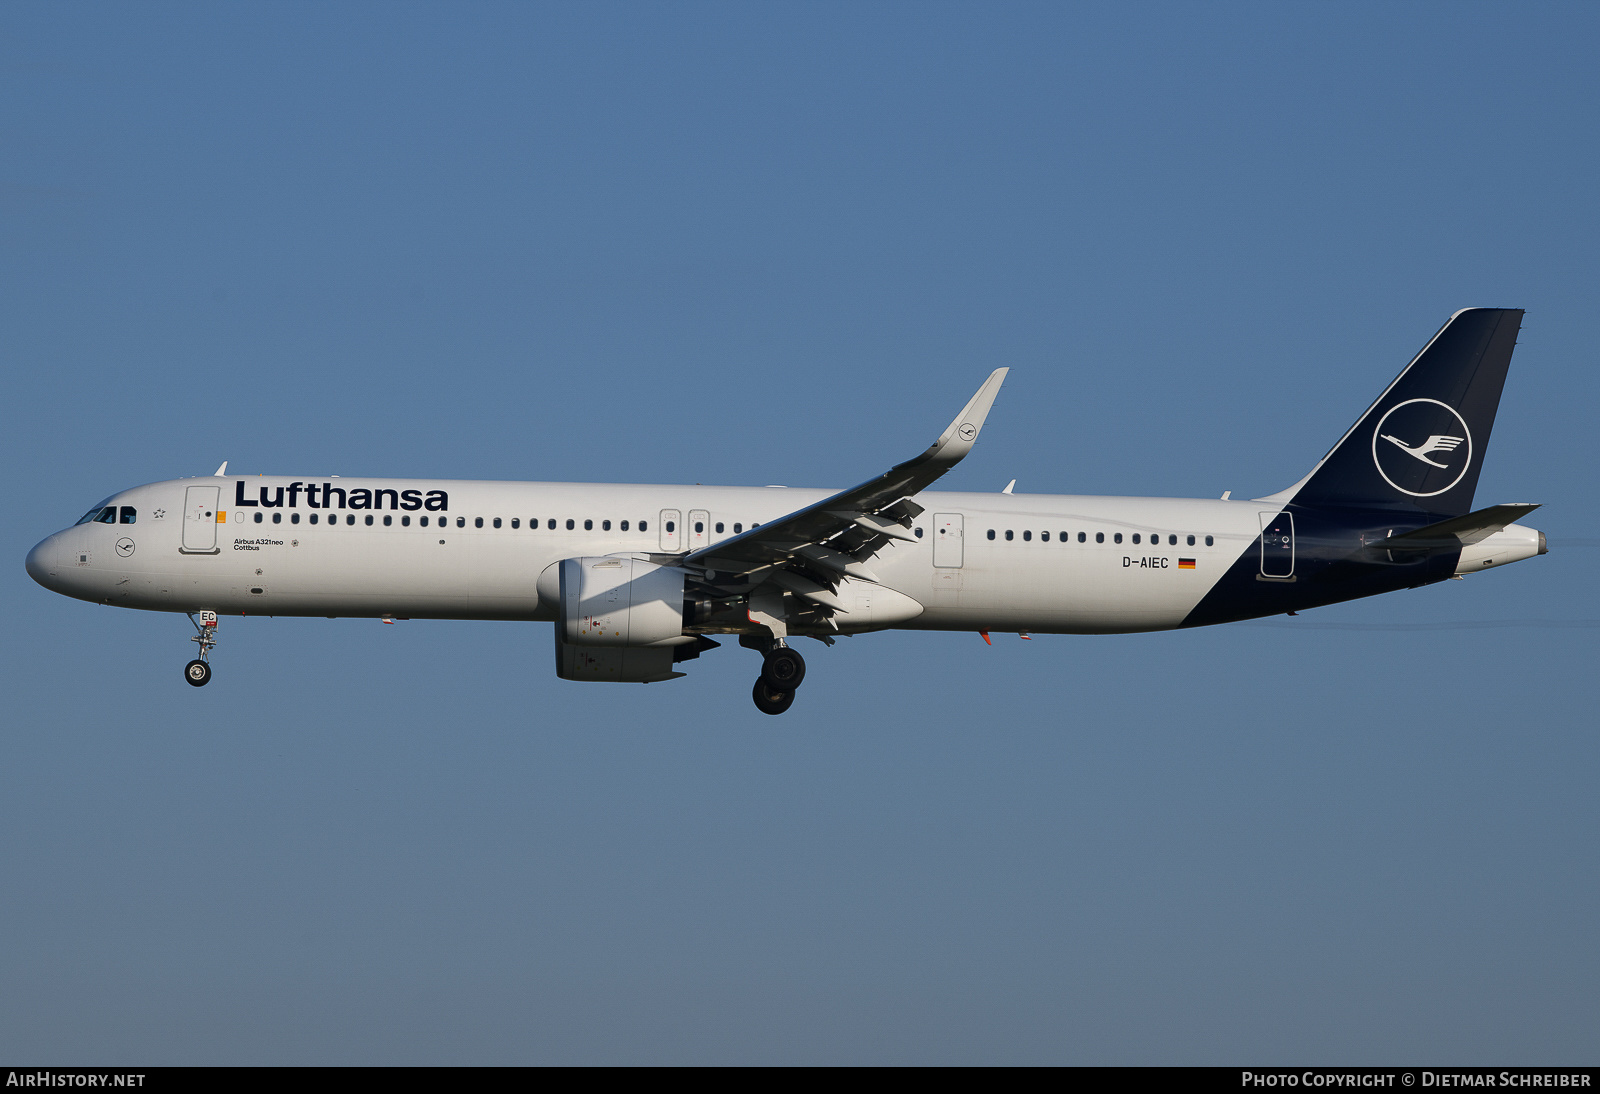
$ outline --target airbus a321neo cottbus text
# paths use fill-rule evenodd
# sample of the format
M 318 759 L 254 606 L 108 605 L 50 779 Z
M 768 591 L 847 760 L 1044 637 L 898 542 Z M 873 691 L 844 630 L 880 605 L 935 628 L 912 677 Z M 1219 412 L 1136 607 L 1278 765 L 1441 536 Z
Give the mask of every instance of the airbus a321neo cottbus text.
M 1501 504 L 1473 511 L 1474 494 L 1523 313 L 1513 308 L 1457 311 L 1308 475 L 1276 495 L 1250 500 L 934 492 L 928 488 L 972 449 L 1005 376 L 998 368 L 927 451 L 845 491 L 707 486 L 227 476 L 179 479 L 127 489 L 96 504 L 73 526 L 43 539 L 26 557 L 27 572 L 50 591 L 101 604 L 190 614 L 200 655 L 184 667 L 189 684 L 207 684 L 219 617 L 233 614 L 553 621 L 556 675 L 570 681 L 649 683 L 677 678 L 680 667 L 732 635 L 764 658 L 752 695 L 759 710 L 775 715 L 789 708 L 807 670 L 790 640 L 905 629 L 1101 634 L 1188 628 L 1279 614 L 1431 583 L 1546 553 L 1544 534 L 1514 523 L 1536 505 Z

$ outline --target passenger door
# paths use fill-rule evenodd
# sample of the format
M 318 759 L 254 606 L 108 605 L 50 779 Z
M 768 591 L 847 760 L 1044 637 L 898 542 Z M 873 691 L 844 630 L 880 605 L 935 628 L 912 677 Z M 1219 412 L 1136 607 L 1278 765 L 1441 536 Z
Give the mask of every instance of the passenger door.
M 187 488 L 183 524 L 181 553 L 219 553 L 216 545 L 217 507 L 221 487 L 213 486 L 192 486 Z
M 1271 579 L 1291 579 L 1294 573 L 1295 551 L 1293 521 L 1292 515 L 1286 512 L 1274 513 L 1261 513 L 1261 576 Z

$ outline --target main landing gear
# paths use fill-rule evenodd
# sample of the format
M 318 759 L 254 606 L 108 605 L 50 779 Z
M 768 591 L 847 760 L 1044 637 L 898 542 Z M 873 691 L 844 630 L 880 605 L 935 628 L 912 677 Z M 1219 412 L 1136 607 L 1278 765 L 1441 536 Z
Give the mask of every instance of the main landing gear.
M 752 697 L 757 709 L 768 715 L 778 715 L 788 710 L 793 703 L 796 690 L 804 679 L 806 671 L 804 660 L 798 652 L 790 648 L 781 640 L 764 642 L 741 639 L 741 645 L 762 650 L 764 658 L 761 674 L 753 686 Z
M 198 621 L 194 613 L 188 613 L 191 621 L 198 633 L 190 639 L 200 645 L 199 656 L 187 663 L 184 669 L 185 680 L 193 687 L 202 687 L 211 680 L 212 671 L 208 661 L 209 653 L 216 643 L 217 614 L 213 611 L 200 611 Z

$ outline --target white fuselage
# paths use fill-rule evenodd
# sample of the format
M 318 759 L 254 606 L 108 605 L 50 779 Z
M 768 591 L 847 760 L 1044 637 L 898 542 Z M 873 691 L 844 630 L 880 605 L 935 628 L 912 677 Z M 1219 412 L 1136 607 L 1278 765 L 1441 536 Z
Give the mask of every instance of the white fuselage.
M 561 610 L 549 579 L 541 597 L 540 578 L 563 559 L 621 554 L 681 557 L 831 496 L 821 489 L 435 480 L 203 478 L 166 481 L 126 490 L 100 504 L 118 507 L 119 523 L 83 522 L 46 538 L 28 556 L 28 569 L 44 586 L 82 600 L 146 610 L 294 616 L 555 620 Z M 1260 549 L 1264 527 L 1283 509 L 1280 499 L 1224 500 L 924 491 L 912 542 L 892 541 L 869 562 L 874 579 L 916 604 L 875 620 L 869 608 L 838 617 L 845 632 L 885 627 L 1061 633 L 1125 633 L 1176 628 L 1229 570 Z M 1513 524 L 1463 553 L 1457 572 L 1474 572 L 1541 553 L 1538 532 Z
M 30 568 L 49 572 L 51 587 L 85 600 L 153 610 L 214 610 L 222 614 L 552 620 L 558 608 L 536 588 L 541 573 L 564 558 L 622 553 L 681 553 L 707 546 L 829 496 L 818 489 L 427 480 L 299 479 L 249 478 L 241 507 L 236 478 L 183 479 L 133 488 L 106 501 L 135 510 L 134 524 L 83 523 L 46 539 L 30 558 Z M 888 545 L 870 564 L 881 584 L 913 598 L 925 610 L 897 626 L 931 629 L 985 629 L 1073 633 L 1133 632 L 1175 627 L 1260 534 L 1260 512 L 1277 511 L 1271 503 L 1185 499 L 928 492 L 918 495 L 920 539 Z M 344 506 L 311 505 L 305 491 L 287 488 L 307 480 L 342 491 Z M 446 510 L 396 509 L 431 493 L 444 495 Z M 382 491 L 383 509 L 350 509 L 352 495 Z

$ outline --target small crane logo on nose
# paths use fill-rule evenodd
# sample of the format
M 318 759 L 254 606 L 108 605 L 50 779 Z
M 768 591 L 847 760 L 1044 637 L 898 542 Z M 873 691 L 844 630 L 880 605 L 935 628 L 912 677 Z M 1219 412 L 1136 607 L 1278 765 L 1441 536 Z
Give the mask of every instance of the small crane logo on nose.
M 135 549 L 134 541 L 129 538 L 124 537 L 116 541 L 115 548 L 119 556 L 124 557 L 129 557 L 134 553 Z

